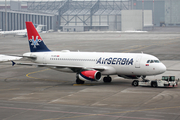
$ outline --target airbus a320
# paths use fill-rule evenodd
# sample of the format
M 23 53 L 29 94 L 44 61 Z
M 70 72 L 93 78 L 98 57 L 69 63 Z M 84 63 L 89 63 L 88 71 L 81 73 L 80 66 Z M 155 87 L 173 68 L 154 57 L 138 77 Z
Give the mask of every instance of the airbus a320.
M 120 77 L 126 78 L 133 79 L 139 79 L 140 77 L 144 78 L 148 76 L 156 75 L 164 73 L 166 70 L 166 66 L 156 57 L 152 55 L 140 53 L 119 53 L 97 52 L 72 52 L 68 50 L 56 51 L 51 51 L 44 43 L 42 39 L 36 30 L 32 22 L 26 22 L 26 24 L 28 39 L 30 50 L 30 52 L 26 53 L 23 54 L 23 57 L 26 57 L 31 59 L 34 63 L 16 63 L 19 65 L 23 65 L 43 67 L 51 68 L 51 69 L 59 71 L 66 72 L 76 73 L 76 83 L 79 84 L 84 84 L 85 81 L 100 81 L 103 74 L 105 77 L 103 78 L 103 82 L 108 83 L 112 81 L 111 75 L 117 75 Z M 135 80 L 131 84 L 135 86 L 139 83 Z

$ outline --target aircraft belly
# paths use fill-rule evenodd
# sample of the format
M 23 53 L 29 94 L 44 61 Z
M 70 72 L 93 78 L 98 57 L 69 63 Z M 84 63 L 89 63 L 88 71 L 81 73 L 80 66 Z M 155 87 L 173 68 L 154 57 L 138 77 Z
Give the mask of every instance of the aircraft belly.
M 73 71 L 71 69 L 67 68 L 50 68 L 57 71 L 66 72 L 73 73 Z
M 104 70 L 104 71 L 100 73 L 103 75 L 116 75 L 116 72 L 114 71 L 108 70 Z

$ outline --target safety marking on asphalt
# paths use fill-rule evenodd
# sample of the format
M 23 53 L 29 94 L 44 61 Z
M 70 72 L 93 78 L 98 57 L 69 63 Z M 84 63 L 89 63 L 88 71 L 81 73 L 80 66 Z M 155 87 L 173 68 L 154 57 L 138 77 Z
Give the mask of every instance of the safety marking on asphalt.
M 44 112 L 55 113 L 70 114 L 76 114 L 76 116 L 66 117 L 55 118 L 43 119 L 46 120 L 54 120 L 73 118 L 78 118 L 88 116 L 101 116 L 106 117 L 121 118 L 136 119 L 141 120 L 139 119 L 146 120 L 161 120 L 159 119 L 152 118 L 134 117 L 128 116 L 118 115 L 114 115 L 112 114 L 121 113 L 126 113 L 137 112 L 141 111 L 145 112 L 143 111 L 148 111 L 162 109 L 166 109 L 179 108 L 180 106 L 172 107 L 159 108 L 149 109 L 136 110 L 128 111 L 116 112 L 114 113 L 100 114 L 85 113 L 81 112 L 72 112 L 66 111 L 50 110 L 38 109 L 28 108 L 24 108 L 12 107 L 8 107 L 0 106 L 0 109 L 4 109 L 19 110 L 29 111 Z
M 73 84 L 73 86 L 94 86 L 94 84 Z
M 15 90 L 19 90 L 21 88 L 15 88 L 13 89 L 0 89 L 0 91 L 10 91 Z
M 26 73 L 26 77 L 33 79 L 40 79 L 42 78 L 37 78 L 29 76 L 29 75 L 37 73 L 42 72 L 49 70 L 50 69 L 46 69 L 38 71 L 28 73 L 27 75 Z
M 35 74 L 41 72 L 43 72 L 51 69 L 48 68 L 46 69 L 37 71 L 31 72 L 27 74 L 26 73 L 26 77 L 33 79 L 40 80 L 53 82 L 66 83 L 68 81 L 61 81 L 48 79 L 42 78 L 38 78 L 30 76 L 30 75 Z
M 142 112 L 147 111 L 160 110 L 171 109 L 180 108 L 180 106 L 175 106 L 177 107 L 170 107 L 156 108 L 149 109 L 135 110 L 126 111 L 118 112 L 109 113 L 101 114 L 90 114 L 77 116 L 65 117 L 56 118 L 44 119 L 45 120 L 58 120 L 63 119 L 74 118 L 90 116 L 105 116 L 122 118 L 137 119 L 152 120 L 159 120 L 161 119 L 149 118 L 135 117 L 123 116 L 119 116 L 114 114 L 128 113 L 139 112 L 144 111 Z M 84 112 L 83 114 L 85 114 Z

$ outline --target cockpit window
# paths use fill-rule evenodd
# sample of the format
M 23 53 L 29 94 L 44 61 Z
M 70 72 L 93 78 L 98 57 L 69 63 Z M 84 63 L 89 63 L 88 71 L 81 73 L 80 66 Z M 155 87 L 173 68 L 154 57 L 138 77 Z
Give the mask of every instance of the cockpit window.
M 147 60 L 147 63 L 160 63 L 160 61 L 158 60 Z
M 147 63 L 150 63 L 150 60 L 148 60 Z
M 154 63 L 154 60 L 151 60 L 150 63 Z
M 159 63 L 161 61 L 157 60 L 154 60 L 155 63 Z

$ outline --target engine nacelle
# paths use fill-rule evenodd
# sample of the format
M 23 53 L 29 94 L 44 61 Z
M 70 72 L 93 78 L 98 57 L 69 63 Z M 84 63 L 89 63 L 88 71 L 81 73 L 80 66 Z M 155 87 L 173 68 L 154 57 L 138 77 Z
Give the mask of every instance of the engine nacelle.
M 83 71 L 78 74 L 77 73 L 77 77 L 81 80 L 86 81 L 99 81 L 101 78 L 101 73 L 99 71 L 93 70 L 86 70 L 88 71 Z
M 119 75 L 117 76 L 122 77 L 128 79 L 138 79 L 142 76 L 138 75 Z

